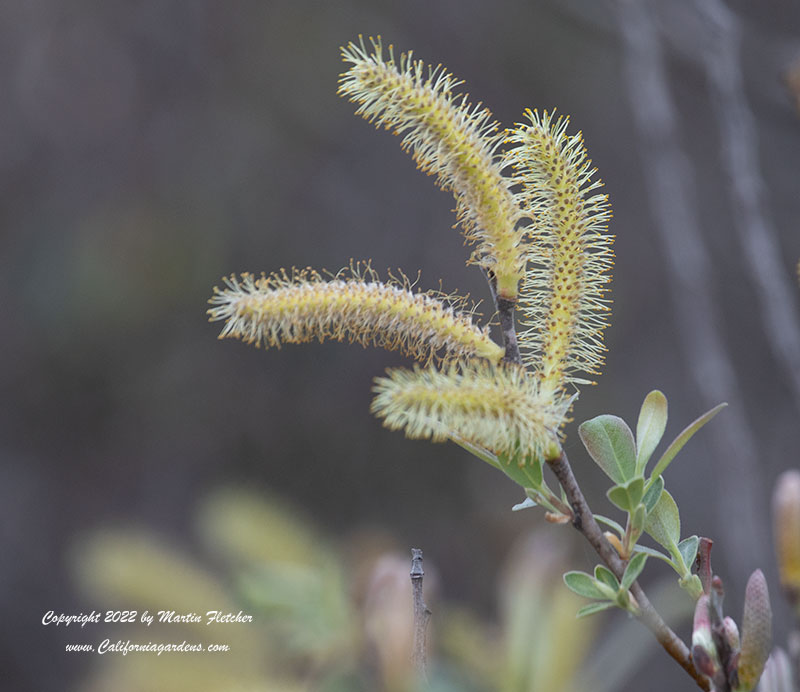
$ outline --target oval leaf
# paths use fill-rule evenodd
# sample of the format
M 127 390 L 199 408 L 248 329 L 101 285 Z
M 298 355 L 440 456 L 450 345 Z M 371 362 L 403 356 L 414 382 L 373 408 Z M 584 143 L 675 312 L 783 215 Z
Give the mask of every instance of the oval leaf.
M 668 549 L 671 553 L 675 550 L 680 539 L 680 519 L 677 505 L 669 492 L 664 490 L 655 506 L 648 516 L 645 527 L 645 531 L 662 546 Z
M 626 423 L 619 417 L 611 415 L 602 415 L 583 423 L 579 427 L 579 434 L 584 445 L 592 458 L 613 481 L 618 484 L 624 484 L 634 476 L 636 467 L 636 455 L 633 435 Z
M 616 485 L 608 490 L 607 496 L 612 503 L 620 509 L 624 511 L 630 511 L 631 507 L 629 495 L 626 486 Z
M 663 561 L 670 565 L 677 570 L 676 566 L 670 557 L 659 551 L 648 547 L 636 544 L 633 548 L 634 553 L 644 553 L 649 556 L 654 557 Z
M 524 488 L 538 489 L 542 487 L 543 478 L 542 459 L 533 460 L 527 457 L 522 457 L 519 455 L 510 456 L 501 454 L 497 457 L 498 463 L 498 467 L 510 478 Z
M 631 558 L 626 567 L 621 582 L 622 589 L 627 591 L 636 580 L 642 571 L 648 557 L 647 553 L 641 552 L 637 552 Z
M 681 541 L 678 545 L 678 550 L 679 550 L 687 568 L 691 569 L 695 561 L 697 554 L 699 543 L 699 539 L 697 535 L 694 535 Z
M 595 579 L 590 575 L 584 572 L 578 571 L 570 571 L 563 575 L 564 582 L 568 588 L 579 595 L 589 598 L 598 599 L 605 599 L 607 596 L 599 587 Z
M 636 508 L 631 516 L 630 522 L 631 530 L 635 532 L 637 537 L 639 536 L 644 529 L 646 521 L 647 513 L 645 506 L 640 504 Z
M 658 445 L 664 433 L 666 427 L 668 412 L 667 400 L 663 393 L 658 390 L 649 392 L 642 405 L 637 423 L 636 434 L 637 453 L 636 464 L 637 474 L 643 473 L 647 463 Z
M 644 478 L 638 477 L 630 481 L 627 485 L 627 490 L 629 498 L 631 511 L 633 511 L 642 501 L 644 493 Z
M 671 444 L 659 460 L 652 472 L 651 477 L 657 477 L 661 475 L 677 454 L 693 435 L 708 422 L 728 404 L 723 402 L 698 418 L 685 428 Z
M 597 565 L 594 571 L 594 575 L 596 580 L 605 584 L 611 588 L 616 592 L 620 586 L 619 580 L 617 578 L 610 569 L 602 565 Z
M 664 482 L 663 477 L 659 476 L 650 485 L 645 493 L 642 501 L 644 504 L 648 513 L 649 514 L 655 506 L 660 498 L 662 492 L 664 488 Z
M 615 603 L 612 601 L 591 603 L 581 608 L 576 614 L 576 618 L 581 618 L 615 607 Z

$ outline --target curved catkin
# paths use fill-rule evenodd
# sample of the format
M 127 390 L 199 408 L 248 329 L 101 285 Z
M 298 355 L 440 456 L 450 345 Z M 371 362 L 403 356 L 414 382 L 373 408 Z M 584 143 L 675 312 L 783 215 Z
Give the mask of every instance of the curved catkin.
M 611 214 L 606 195 L 589 194 L 602 183 L 592 179 L 595 172 L 586 154 L 581 134 L 567 135 L 568 119 L 528 111 L 529 123 L 519 124 L 506 141 L 513 146 L 505 155 L 505 164 L 513 167 L 519 202 L 533 221 L 526 274 L 520 292 L 520 345 L 524 352 L 523 360 L 538 371 L 544 391 L 561 389 L 567 382 L 581 382 L 574 373 L 597 374 L 603 362 L 604 347 L 602 334 L 607 324 L 609 271 L 613 263 L 612 238 L 606 231 Z
M 494 365 L 478 362 L 456 363 L 443 372 L 432 368 L 400 369 L 390 370 L 387 377 L 376 378 L 374 390 L 376 394 L 371 409 L 391 430 L 403 429 L 408 437 L 442 441 L 454 435 L 494 453 L 533 459 L 541 458 L 558 444 L 558 429 L 565 422 L 570 404 L 568 399 L 555 400 L 542 398 L 535 378 L 528 377 L 521 367 L 514 365 Z
M 328 281 L 313 270 L 293 270 L 290 274 L 284 271 L 257 278 L 249 274 L 224 279 L 225 289 L 215 288 L 208 313 L 211 321 L 226 321 L 219 338 L 234 337 L 257 346 L 278 347 L 284 343 L 300 343 L 330 339 L 398 350 L 411 357 L 423 361 L 471 357 L 481 357 L 497 363 L 505 351 L 492 341 L 486 330 L 473 324 L 469 313 L 459 313 L 445 301 L 426 293 L 413 293 L 407 285 L 378 282 L 370 271 L 363 277 L 356 271 L 346 274 L 342 272 Z
M 454 192 L 458 220 L 468 241 L 477 244 L 472 259 L 495 275 L 498 295 L 512 301 L 516 298 L 525 260 L 521 244 L 523 231 L 516 227 L 521 214 L 494 152 L 502 140 L 490 111 L 481 105 L 468 103 L 468 96 L 454 94 L 453 89 L 461 83 L 440 66 L 434 68 L 412 59 L 412 53 L 404 54 L 396 62 L 391 45 L 385 59 L 380 38 L 372 41 L 372 52 L 367 50 L 362 37 L 359 44 L 351 43 L 342 49 L 343 60 L 352 66 L 340 76 L 339 93 L 359 105 L 357 113 L 367 120 L 403 136 L 402 147 L 411 152 L 420 169 L 436 176 L 440 187 Z

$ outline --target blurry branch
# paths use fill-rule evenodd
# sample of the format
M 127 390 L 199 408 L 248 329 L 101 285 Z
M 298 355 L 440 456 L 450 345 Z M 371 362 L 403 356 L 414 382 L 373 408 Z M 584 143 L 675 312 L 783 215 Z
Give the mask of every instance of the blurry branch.
M 423 591 L 423 579 L 424 573 L 422 565 L 423 554 L 421 549 L 412 548 L 412 563 L 410 575 L 413 593 L 414 630 L 413 649 L 413 662 L 420 681 L 425 682 L 427 678 L 427 627 L 432 613 L 424 602 Z
M 647 0 L 616 0 L 617 16 L 620 27 L 630 100 L 643 161 L 644 175 L 670 278 L 669 283 L 685 351 L 685 361 L 695 381 L 701 401 L 708 406 L 723 400 L 745 400 L 738 393 L 739 385 L 725 342 L 715 327 L 719 320 L 718 311 L 712 299 L 712 264 L 704 247 L 692 196 L 690 163 L 678 136 L 678 114 L 670 92 L 659 33 L 653 15 L 652 3 Z M 758 458 L 757 447 L 748 423 L 739 407 L 732 407 L 723 420 L 711 430 L 716 450 L 712 457 L 720 497 L 736 497 L 740 522 L 730 523 L 729 508 L 723 503 L 716 503 L 720 529 L 729 532 L 725 539 L 730 545 L 741 544 L 750 546 L 749 551 L 730 551 L 728 555 L 736 573 L 747 573 L 754 564 L 765 564 L 766 556 L 762 537 L 768 532 L 763 512 L 759 512 L 754 499 L 761 496 L 762 479 L 752 465 Z M 742 487 L 749 488 L 747 493 L 739 492 Z

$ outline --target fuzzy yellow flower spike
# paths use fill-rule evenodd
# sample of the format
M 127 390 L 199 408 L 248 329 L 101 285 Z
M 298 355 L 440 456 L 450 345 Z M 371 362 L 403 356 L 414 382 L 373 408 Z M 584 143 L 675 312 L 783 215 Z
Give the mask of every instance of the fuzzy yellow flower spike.
M 455 94 L 453 90 L 461 83 L 440 66 L 434 68 L 412 59 L 412 52 L 402 54 L 396 61 L 391 45 L 385 58 L 380 38 L 372 41 L 372 52 L 367 50 L 362 37 L 359 44 L 351 43 L 342 49 L 343 60 L 353 65 L 340 77 L 339 94 L 361 105 L 356 112 L 366 119 L 404 136 L 402 146 L 411 152 L 420 169 L 436 176 L 440 187 L 454 192 L 458 220 L 468 241 L 477 244 L 472 259 L 495 276 L 497 295 L 509 301 L 515 301 L 525 261 L 522 243 L 524 230 L 516 227 L 521 214 L 495 153 L 503 138 L 490 111 L 479 103 L 474 105 L 468 101 L 468 96 Z
M 226 320 L 219 338 L 234 337 L 257 346 L 278 347 L 283 343 L 301 343 L 324 339 L 343 340 L 395 350 L 422 361 L 478 357 L 497 363 L 503 355 L 504 349 L 492 341 L 487 332 L 474 324 L 464 299 L 412 291 L 409 280 L 382 283 L 370 268 L 356 265 L 327 280 L 319 273 L 310 269 L 279 272 L 257 278 L 249 274 L 224 279 L 225 289 L 215 288 L 209 312 L 211 321 Z
M 543 398 L 539 392 L 537 379 L 528 376 L 520 366 L 473 361 L 451 365 L 445 372 L 434 369 L 396 369 L 388 371 L 388 377 L 376 378 L 375 397 L 372 406 L 373 413 L 384 419 L 384 425 L 393 430 L 404 429 L 407 436 L 413 438 L 431 438 L 434 443 L 454 436 L 500 455 L 525 459 L 538 459 L 558 446 L 558 430 L 566 418 L 570 403 L 568 399 Z
M 509 135 L 506 142 L 513 146 L 505 154 L 505 164 L 514 168 L 513 181 L 519 187 L 518 198 L 532 220 L 527 268 L 519 299 L 521 333 L 519 339 L 524 361 L 539 374 L 543 393 L 561 390 L 568 382 L 583 383 L 574 373 L 597 374 L 603 362 L 604 347 L 602 336 L 609 310 L 606 285 L 610 280 L 609 270 L 613 264 L 612 237 L 607 234 L 607 223 L 611 215 L 606 195 L 589 194 L 601 185 L 586 154 L 581 133 L 567 136 L 568 118 L 528 111 L 529 123 L 521 123 Z

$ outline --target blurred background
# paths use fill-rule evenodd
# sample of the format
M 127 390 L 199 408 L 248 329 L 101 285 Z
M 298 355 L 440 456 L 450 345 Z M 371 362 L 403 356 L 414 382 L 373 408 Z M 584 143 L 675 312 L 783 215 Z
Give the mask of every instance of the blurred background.
M 448 68 L 507 126 L 521 119 L 525 108 L 556 109 L 580 129 L 613 203 L 616 261 L 607 365 L 597 387 L 585 388 L 573 411 L 576 422 L 610 411 L 633 423 L 649 390 L 661 388 L 671 402 L 667 439 L 720 400 L 730 406 L 687 447 L 665 477 L 682 510 L 683 532 L 714 538 L 713 565 L 728 585 L 727 610 L 739 619 L 746 576 L 761 566 L 772 588 L 776 642 L 784 639 L 789 620 L 776 581 L 768 504 L 776 475 L 800 464 L 800 292 L 797 281 L 800 205 L 800 6 L 790 1 L 677 0 L 390 1 L 34 0 L 0 3 L 0 287 L 3 293 L 0 442 L 0 676 L 17 692 L 72 690 L 186 690 L 402 689 L 405 655 L 402 614 L 411 546 L 424 549 L 434 618 L 435 681 L 445 689 L 564 690 L 573 689 L 642 689 L 692 689 L 691 681 L 621 612 L 576 624 L 560 571 L 592 568 L 596 560 L 569 528 L 546 525 L 537 511 L 510 512 L 523 497 L 512 483 L 454 445 L 431 445 L 388 432 L 368 413 L 372 378 L 404 360 L 395 354 L 336 343 L 264 351 L 216 338 L 220 326 L 206 322 L 207 299 L 224 274 L 308 265 L 336 271 L 354 258 L 420 275 L 420 285 L 489 299 L 481 273 L 463 265 L 468 253 L 453 225 L 453 199 L 418 172 L 395 138 L 354 117 L 352 105 L 336 96 L 340 46 L 363 32 Z M 236 649 L 229 657 L 115 657 L 65 653 L 64 644 L 117 636 L 108 625 L 80 631 L 42 626 L 43 613 L 116 608 L 212 609 L 217 606 L 257 613 L 253 628 L 224 629 L 218 637 Z M 609 514 L 602 474 L 590 463 L 570 425 L 565 447 L 594 509 Z M 663 590 L 664 606 L 686 636 L 685 602 Z M 650 563 L 643 582 L 657 593 L 668 568 Z

